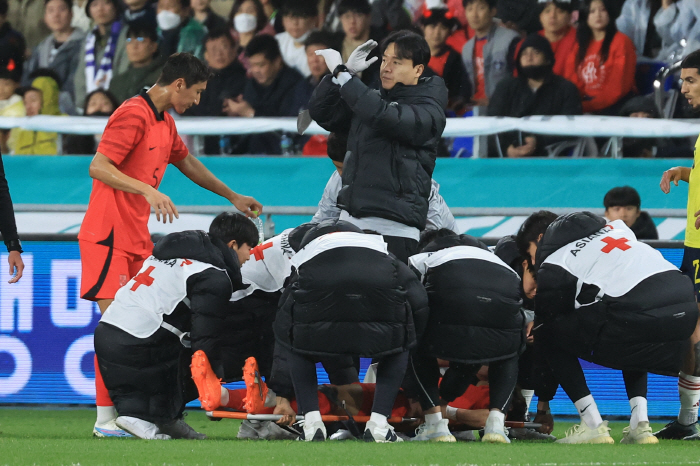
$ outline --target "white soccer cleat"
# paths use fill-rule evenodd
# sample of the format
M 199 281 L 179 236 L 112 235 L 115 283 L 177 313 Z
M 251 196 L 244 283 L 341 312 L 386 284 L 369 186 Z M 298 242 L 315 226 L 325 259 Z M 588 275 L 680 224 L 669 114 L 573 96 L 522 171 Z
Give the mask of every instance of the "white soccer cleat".
M 325 425 L 322 421 L 318 421 L 310 423 L 304 422 L 303 427 L 303 431 L 301 435 L 298 440 L 302 441 L 306 441 L 321 442 L 326 440 L 327 436 Z
M 484 434 L 481 439 L 482 442 L 493 443 L 511 443 L 507 431 L 503 422 L 498 416 L 490 415 L 487 418 L 484 430 Z
M 185 419 L 177 419 L 170 422 L 156 424 L 161 434 L 169 435 L 173 439 L 182 439 L 203 440 L 207 438 L 205 434 L 200 433 L 196 431 L 183 420 Z
M 126 438 L 127 437 L 132 437 L 132 435 L 128 432 L 119 427 L 115 422 L 115 420 L 111 420 L 104 423 L 95 423 L 93 430 L 93 436 L 101 438 L 118 437 Z
M 577 444 L 614 444 L 614 441 L 609 434 L 611 429 L 608 426 L 608 421 L 603 421 L 599 427 L 595 429 L 589 428 L 583 419 L 581 424 L 573 426 L 566 431 L 566 437 L 556 440 L 556 443 Z
M 625 444 L 658 444 L 658 439 L 653 434 L 648 421 L 642 421 L 644 422 L 639 422 L 637 428 L 631 430 L 630 426 L 623 428 L 623 437 L 620 443 Z
M 381 427 L 372 421 L 368 421 L 362 438 L 365 442 L 390 443 L 403 442 L 403 439 L 397 436 L 392 426 L 387 424 L 385 427 Z
M 139 438 L 149 440 L 168 440 L 172 438 L 168 435 L 161 433 L 157 425 L 153 423 L 137 418 L 129 416 L 119 416 L 116 420 L 116 425 L 133 435 Z
M 416 430 L 416 434 L 411 441 L 445 442 L 456 442 L 456 438 L 453 436 L 448 427 L 449 420 L 443 419 L 438 422 L 429 424 L 425 423 L 421 424 Z

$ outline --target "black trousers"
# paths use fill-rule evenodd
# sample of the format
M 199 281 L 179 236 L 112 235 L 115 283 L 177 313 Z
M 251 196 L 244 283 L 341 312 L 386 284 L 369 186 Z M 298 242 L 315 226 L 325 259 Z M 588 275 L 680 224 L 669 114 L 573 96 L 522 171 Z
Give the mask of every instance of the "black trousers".
M 453 401 L 464 393 L 470 384 L 476 384 L 476 374 L 483 364 L 467 364 L 451 362 L 438 387 L 440 372 L 436 357 L 413 355 L 410 362 L 410 370 L 418 385 L 418 398 L 422 408 L 426 410 L 439 405 L 441 400 L 447 403 Z M 518 375 L 518 356 L 507 359 L 488 363 L 489 369 L 490 408 L 507 412 L 512 398 Z
M 389 236 L 385 235 L 383 238 L 387 245 L 388 251 L 398 258 L 397 259 L 407 264 L 409 257 L 418 253 L 417 246 L 418 248 L 418 241 L 409 238 L 394 236 Z
M 192 379 L 190 367 L 192 351 L 182 346 L 178 337 L 161 327 L 149 338 L 137 338 L 109 324 L 100 322 L 95 330 L 94 341 L 98 364 L 106 387 L 117 411 L 120 416 L 130 416 L 156 423 L 167 422 L 181 417 L 187 403 L 197 398 L 198 394 L 197 389 Z
M 378 360 L 376 388 L 372 411 L 389 417 L 404 376 L 408 359 L 408 351 L 377 359 Z M 303 414 L 313 411 L 318 411 L 319 407 L 317 391 L 317 377 L 315 365 L 316 359 L 290 352 L 288 356 L 289 366 L 299 411 Z

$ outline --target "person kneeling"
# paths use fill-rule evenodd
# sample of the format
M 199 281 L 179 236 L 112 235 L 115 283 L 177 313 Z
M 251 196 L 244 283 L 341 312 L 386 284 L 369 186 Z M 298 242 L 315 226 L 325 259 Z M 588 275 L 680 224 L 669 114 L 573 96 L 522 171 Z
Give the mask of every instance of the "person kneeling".
M 203 350 L 217 372 L 223 377 L 220 332 L 232 293 L 243 287 L 239 266 L 250 258 L 250 247 L 258 243 L 258 234 L 254 223 L 240 214 L 222 213 L 213 220 L 208 233 L 201 231 L 186 231 L 170 234 L 159 240 L 138 274 L 120 289 L 95 330 L 94 342 L 99 368 L 119 416 L 116 420 L 117 425 L 137 437 L 145 439 L 168 439 L 173 438 L 204 439 L 204 435 L 196 432 L 182 420 L 185 404 L 198 397 L 189 366 L 193 351 Z

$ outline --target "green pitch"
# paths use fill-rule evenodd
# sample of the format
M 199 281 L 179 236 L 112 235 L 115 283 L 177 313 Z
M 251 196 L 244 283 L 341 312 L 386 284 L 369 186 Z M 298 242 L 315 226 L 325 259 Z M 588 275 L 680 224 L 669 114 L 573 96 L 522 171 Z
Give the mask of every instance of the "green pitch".
M 227 420 L 211 423 L 201 411 L 192 411 L 186 419 L 195 429 L 208 435 L 209 441 L 146 441 L 131 439 L 97 439 L 91 437 L 95 411 L 88 409 L 70 410 L 18 409 L 0 409 L 0 465 L 104 465 L 115 464 L 138 465 L 380 465 L 563 465 L 571 466 L 597 465 L 679 465 L 700 464 L 700 442 L 663 441 L 658 445 L 643 446 L 629 445 L 562 445 L 543 443 L 519 442 L 508 445 L 492 445 L 473 442 L 452 444 L 405 443 L 392 445 L 349 442 L 315 444 L 281 441 L 239 441 L 235 439 L 239 421 Z M 613 437 L 619 442 L 625 422 L 611 423 Z M 557 423 L 555 434 L 561 435 L 572 423 Z M 654 429 L 660 428 L 663 424 L 654 424 Z

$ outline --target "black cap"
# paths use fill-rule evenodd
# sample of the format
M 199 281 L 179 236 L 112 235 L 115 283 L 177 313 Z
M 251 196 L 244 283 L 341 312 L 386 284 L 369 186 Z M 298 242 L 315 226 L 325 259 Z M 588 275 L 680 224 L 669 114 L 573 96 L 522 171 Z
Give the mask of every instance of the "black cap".
M 527 36 L 522 43 L 516 61 L 516 67 L 520 75 L 522 75 L 520 62 L 523 52 L 529 47 L 534 48 L 544 54 L 546 60 L 553 69 L 555 61 L 555 56 L 550 43 L 546 38 L 536 33 L 534 33 Z

